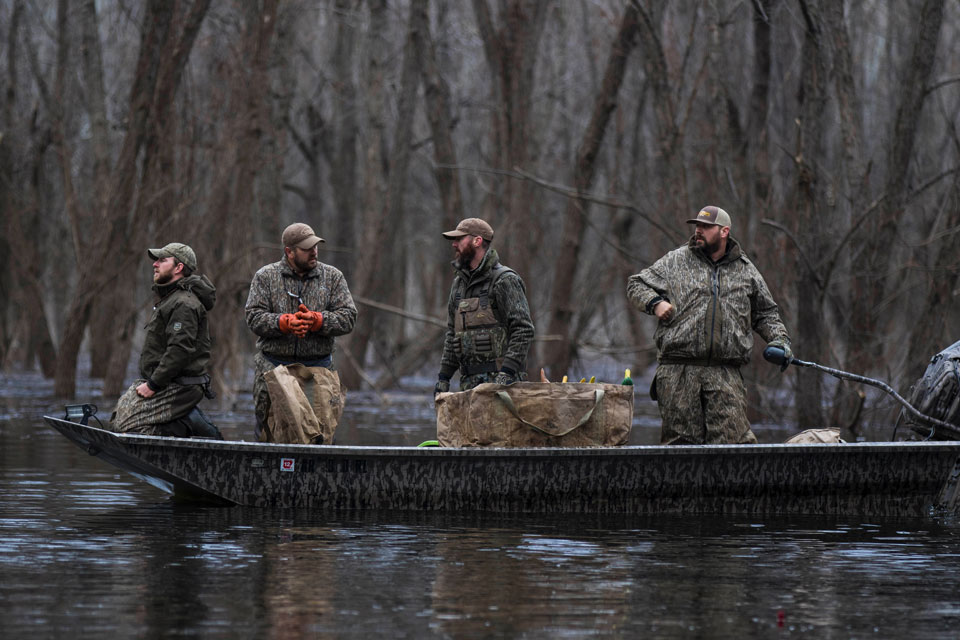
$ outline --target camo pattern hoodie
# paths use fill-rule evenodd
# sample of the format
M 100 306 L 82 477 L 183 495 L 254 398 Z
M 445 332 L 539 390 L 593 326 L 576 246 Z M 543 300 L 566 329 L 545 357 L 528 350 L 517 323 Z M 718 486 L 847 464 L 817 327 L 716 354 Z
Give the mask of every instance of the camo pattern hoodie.
M 627 297 L 639 310 L 652 315 L 657 302 L 663 298 L 675 306 L 676 312 L 669 322 L 660 322 L 654 336 L 660 363 L 694 363 L 704 365 L 741 365 L 749 362 L 753 343 L 752 329 L 768 342 L 779 337 L 789 342 L 788 333 L 780 317 L 779 310 L 761 274 L 742 251 L 738 242 L 729 236 L 726 253 L 716 264 L 695 245 L 693 237 L 687 245 L 673 250 L 639 273 L 628 278 Z

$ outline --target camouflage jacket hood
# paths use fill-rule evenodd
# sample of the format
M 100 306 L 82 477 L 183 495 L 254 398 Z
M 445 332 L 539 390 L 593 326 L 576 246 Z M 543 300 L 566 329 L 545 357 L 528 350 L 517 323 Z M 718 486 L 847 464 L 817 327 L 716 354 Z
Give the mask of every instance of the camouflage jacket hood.
M 159 297 L 146 328 L 146 334 L 140 360 L 140 375 L 149 382 L 150 387 L 156 391 L 163 389 L 175 378 L 182 376 L 197 376 L 205 373 L 210 359 L 211 340 L 206 312 L 215 306 L 216 294 L 215 286 L 205 275 L 194 274 L 165 285 L 154 285 L 153 289 Z
M 523 281 L 513 270 L 508 270 L 498 277 L 489 292 L 497 322 L 507 330 L 507 343 L 503 359 L 503 366 L 516 372 L 525 371 L 528 352 L 535 332 L 531 318 Z M 455 260 L 452 264 L 456 273 L 448 299 L 448 322 L 441 361 L 440 374 L 448 378 L 461 366 L 455 345 L 454 317 L 460 300 L 476 295 L 483 283 L 491 277 L 491 271 L 499 262 L 499 257 L 495 249 L 488 249 L 477 268 L 471 271 Z
M 687 244 L 671 251 L 647 268 L 628 279 L 627 296 L 639 310 L 653 314 L 652 303 L 659 297 L 672 303 L 676 309 L 674 317 L 667 323 L 659 322 L 654 336 L 660 362 L 692 362 L 708 364 L 742 365 L 749 361 L 753 344 L 752 331 L 756 331 L 766 342 L 779 337 L 789 341 L 789 337 L 780 317 L 778 308 L 761 274 L 743 252 L 738 242 L 730 236 L 726 253 L 716 264 L 693 244 L 693 239 Z
M 320 262 L 302 278 L 293 272 L 285 258 L 260 268 L 253 278 L 245 308 L 246 321 L 250 329 L 258 336 L 256 348 L 265 354 L 286 359 L 315 360 L 334 352 L 334 336 L 349 334 L 353 330 L 357 315 L 357 310 L 342 272 L 334 267 Z M 321 329 L 300 338 L 280 332 L 278 322 L 281 314 L 297 312 L 299 303 L 297 295 L 310 310 L 323 312 L 323 323 Z

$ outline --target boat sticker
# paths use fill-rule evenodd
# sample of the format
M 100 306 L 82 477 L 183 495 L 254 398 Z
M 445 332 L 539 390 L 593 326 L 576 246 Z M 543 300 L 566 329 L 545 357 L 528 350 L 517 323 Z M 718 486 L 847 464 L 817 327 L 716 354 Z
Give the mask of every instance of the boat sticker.
M 291 472 L 295 471 L 295 459 L 291 458 L 280 458 L 280 470 L 286 472 Z
M 253 458 L 251 461 L 251 466 L 255 468 L 260 468 L 264 466 L 264 462 L 262 459 L 258 458 Z

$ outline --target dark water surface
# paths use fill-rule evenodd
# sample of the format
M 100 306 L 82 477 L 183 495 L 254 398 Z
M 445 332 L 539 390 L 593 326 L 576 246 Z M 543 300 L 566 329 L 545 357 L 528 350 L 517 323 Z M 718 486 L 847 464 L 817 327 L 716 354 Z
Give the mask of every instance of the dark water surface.
M 637 637 L 676 638 L 958 638 L 960 633 L 960 529 L 954 521 L 698 517 L 495 516 L 470 514 L 342 513 L 191 506 L 172 503 L 163 493 L 96 460 L 41 423 L 40 415 L 62 411 L 49 396 L 49 384 L 29 376 L 0 379 L 0 638 L 108 637 L 337 638 L 355 637 L 440 638 L 509 637 L 548 638 Z M 415 444 L 435 436 L 432 408 L 426 395 L 394 393 L 383 396 L 354 394 L 337 439 L 341 443 Z M 230 413 L 210 412 L 230 439 L 248 438 L 249 406 Z M 639 404 L 635 442 L 655 441 L 657 428 Z

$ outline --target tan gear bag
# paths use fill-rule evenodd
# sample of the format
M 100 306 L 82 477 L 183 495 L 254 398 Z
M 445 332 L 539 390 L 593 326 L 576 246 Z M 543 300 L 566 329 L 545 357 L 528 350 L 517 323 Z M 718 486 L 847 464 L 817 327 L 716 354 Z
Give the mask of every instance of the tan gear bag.
M 844 443 L 845 441 L 840 438 L 840 429 L 822 428 L 820 429 L 809 429 L 796 434 L 783 442 L 786 444 L 809 444 L 832 443 Z
M 324 367 L 308 367 L 301 364 L 279 365 L 263 375 L 270 398 L 271 405 L 267 420 L 267 428 L 262 436 L 263 441 L 279 443 L 304 444 L 332 444 L 336 427 L 343 412 L 346 393 L 337 373 Z
M 580 447 L 619 446 L 627 443 L 633 420 L 633 386 L 612 384 L 518 382 L 508 386 L 486 383 L 464 392 L 439 394 L 436 399 L 438 442 L 444 447 Z

